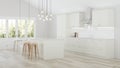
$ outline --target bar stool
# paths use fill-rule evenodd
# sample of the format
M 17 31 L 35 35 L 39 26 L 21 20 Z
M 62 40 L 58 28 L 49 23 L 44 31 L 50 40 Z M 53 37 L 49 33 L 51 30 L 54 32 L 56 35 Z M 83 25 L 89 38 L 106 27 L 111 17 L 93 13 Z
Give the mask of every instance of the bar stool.
M 38 43 L 34 42 L 29 42 L 31 41 L 27 42 L 24 42 L 23 49 L 23 53 L 22 51 L 23 56 L 28 57 L 28 59 L 33 59 L 34 56 L 36 58 L 34 59 L 39 58 L 39 52 Z
M 36 58 L 34 59 L 39 58 L 39 52 L 38 43 L 34 42 L 31 42 L 30 47 L 30 51 L 31 55 L 30 53 L 31 60 L 34 56 Z
M 24 56 L 28 56 L 26 55 L 30 54 L 30 46 L 29 48 L 30 44 L 29 42 L 24 42 L 23 46 L 22 55 Z
M 21 46 L 23 41 L 21 40 L 14 40 L 14 44 L 13 51 L 15 52 L 19 52 L 20 46 Z

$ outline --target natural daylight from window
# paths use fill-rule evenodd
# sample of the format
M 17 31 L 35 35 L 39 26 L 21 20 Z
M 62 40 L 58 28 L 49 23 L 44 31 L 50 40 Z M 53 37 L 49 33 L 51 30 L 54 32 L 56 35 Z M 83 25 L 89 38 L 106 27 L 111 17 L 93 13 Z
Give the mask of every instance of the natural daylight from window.
M 22 38 L 27 38 L 25 37 L 30 38 L 34 37 L 34 29 L 35 31 L 34 26 L 34 20 L 19 19 L 18 19 L 0 19 L 0 38 L 17 38 L 15 37 Z

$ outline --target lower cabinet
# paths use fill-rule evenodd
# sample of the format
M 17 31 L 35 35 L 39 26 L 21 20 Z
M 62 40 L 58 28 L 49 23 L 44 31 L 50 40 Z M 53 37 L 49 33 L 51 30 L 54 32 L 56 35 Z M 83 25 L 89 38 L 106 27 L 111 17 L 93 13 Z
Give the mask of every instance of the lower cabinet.
M 114 58 L 114 40 L 112 39 L 93 39 L 85 38 L 87 39 L 83 38 L 79 38 L 81 39 L 75 38 L 69 38 L 71 39 L 67 39 L 66 42 L 65 48 L 66 50 L 78 52 L 83 53 L 94 56 L 102 58 L 110 59 L 108 58 Z

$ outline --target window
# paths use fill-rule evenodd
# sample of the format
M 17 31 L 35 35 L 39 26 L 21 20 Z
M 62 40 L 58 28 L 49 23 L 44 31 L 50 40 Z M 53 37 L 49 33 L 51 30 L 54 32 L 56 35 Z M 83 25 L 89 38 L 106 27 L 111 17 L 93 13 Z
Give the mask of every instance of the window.
M 20 19 L 22 20 L 18 19 L 0 19 L 0 38 L 16 38 L 16 37 L 20 38 L 24 38 L 28 37 L 29 38 L 33 38 L 35 34 L 34 33 L 35 28 L 34 27 L 34 23 L 35 25 L 34 20 L 29 20 L 29 21 L 26 19 Z
M 28 25 L 27 34 L 28 37 L 33 37 L 34 35 L 34 21 L 33 20 L 29 20 L 27 24 Z
M 9 19 L 8 22 L 8 36 L 9 38 L 13 38 L 16 37 L 16 20 L 12 19 Z
M 26 24 L 25 20 L 18 20 L 18 37 L 21 38 L 25 37 L 25 33 L 26 27 L 25 29 L 26 25 L 25 22 Z
M 6 20 L 4 19 L 0 19 L 0 38 L 5 38 L 6 36 Z

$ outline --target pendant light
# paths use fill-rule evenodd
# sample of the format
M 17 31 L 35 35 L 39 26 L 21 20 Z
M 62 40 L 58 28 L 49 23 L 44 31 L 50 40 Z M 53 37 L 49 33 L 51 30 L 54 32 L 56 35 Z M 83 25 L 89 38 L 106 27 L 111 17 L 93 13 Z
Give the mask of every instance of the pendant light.
M 47 21 L 52 21 L 53 20 L 52 7 L 52 1 L 50 0 L 41 0 L 41 3 L 39 0 L 38 5 L 39 7 L 38 12 L 38 16 L 39 20 L 44 22 Z

